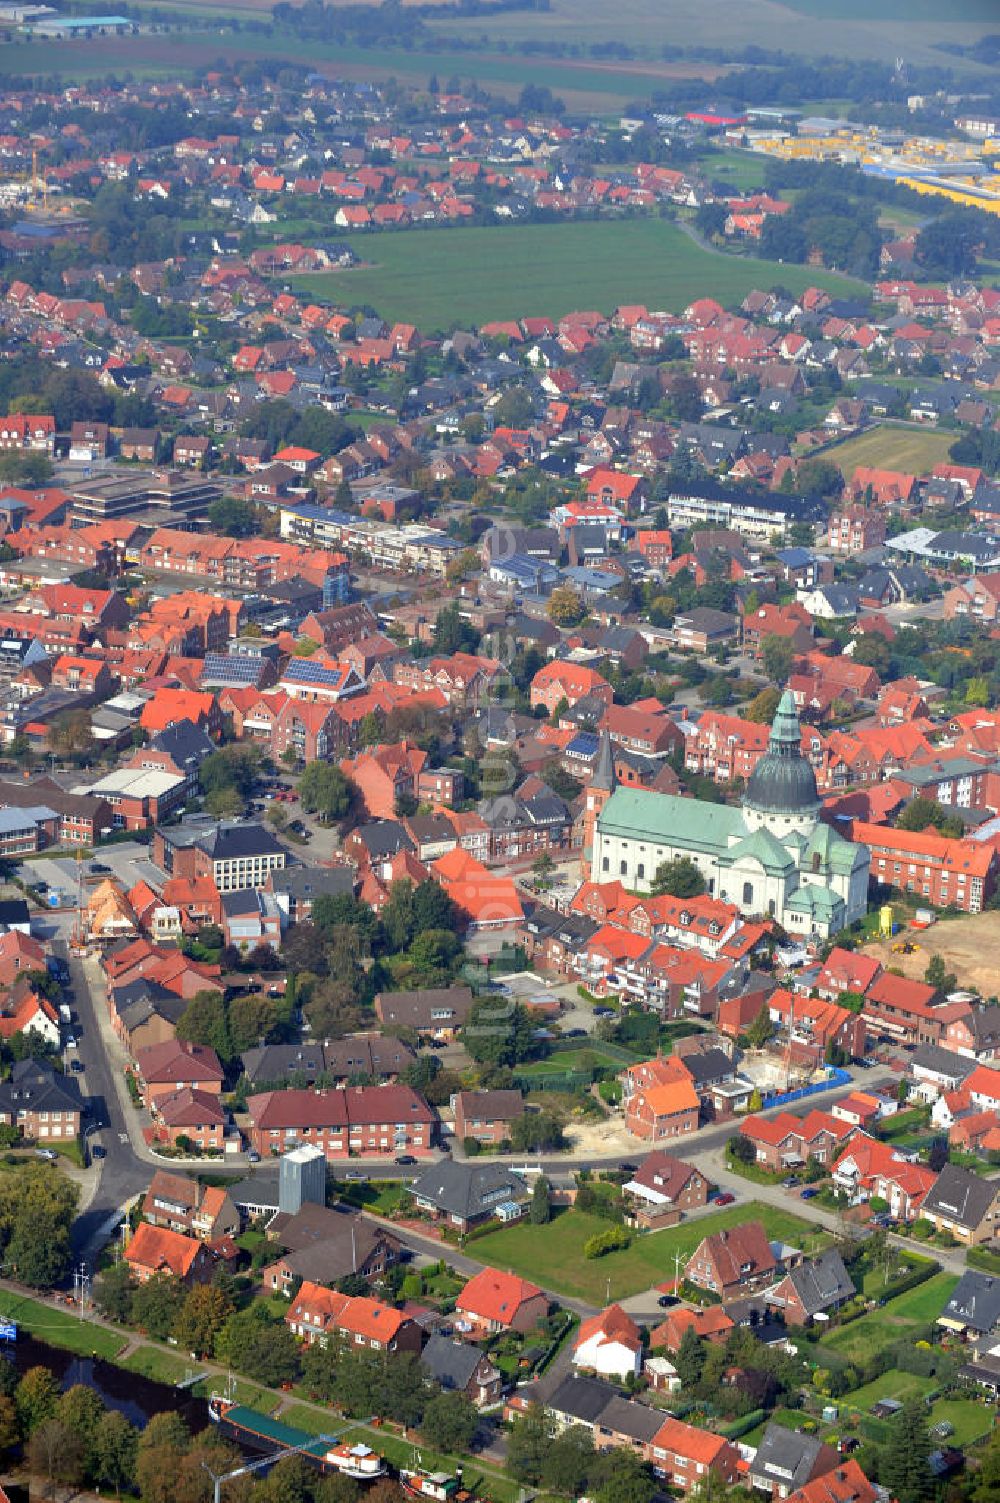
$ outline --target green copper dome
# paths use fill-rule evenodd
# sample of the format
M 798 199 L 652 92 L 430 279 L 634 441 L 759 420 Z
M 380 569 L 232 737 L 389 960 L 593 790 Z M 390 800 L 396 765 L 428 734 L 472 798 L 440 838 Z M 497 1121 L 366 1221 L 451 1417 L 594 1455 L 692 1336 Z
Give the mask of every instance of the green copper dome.
M 744 806 L 762 814 L 783 815 L 802 815 L 814 812 L 820 806 L 814 772 L 801 751 L 801 733 L 794 697 L 788 688 L 782 695 L 772 726 L 767 750 L 748 779 L 743 801 Z

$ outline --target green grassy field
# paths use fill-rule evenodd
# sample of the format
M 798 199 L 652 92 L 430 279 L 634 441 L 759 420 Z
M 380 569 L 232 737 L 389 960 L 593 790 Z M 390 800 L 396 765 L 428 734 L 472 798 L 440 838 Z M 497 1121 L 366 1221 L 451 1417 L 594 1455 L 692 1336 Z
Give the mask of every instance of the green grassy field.
M 70 1310 L 50 1302 L 2 1292 L 0 1296 L 0 1309 L 6 1319 L 15 1321 L 29 1333 L 41 1340 L 81 1355 L 93 1355 L 108 1359 L 114 1358 L 126 1343 L 126 1334 L 99 1327 L 81 1318 Z
M 589 1068 L 596 1065 L 609 1065 L 621 1069 L 621 1063 L 617 1055 L 604 1051 L 599 1042 L 592 1045 L 584 1045 L 577 1049 L 560 1050 L 546 1057 L 518 1067 L 518 1075 L 537 1076 L 555 1074 Z
M 931 1377 L 924 1377 L 891 1369 L 870 1383 L 844 1396 L 840 1404 L 842 1410 L 858 1411 L 863 1414 L 875 1403 L 886 1398 L 898 1399 L 903 1402 L 915 1396 L 922 1396 L 938 1386 L 937 1380 Z
M 604 1305 L 609 1294 L 613 1301 L 639 1293 L 674 1275 L 676 1252 L 685 1259 L 708 1234 L 753 1220 L 761 1220 L 769 1236 L 802 1247 L 811 1247 L 826 1236 L 793 1214 L 754 1202 L 712 1214 L 664 1231 L 635 1236 L 629 1248 L 598 1259 L 585 1259 L 582 1248 L 589 1237 L 608 1228 L 608 1220 L 572 1210 L 557 1210 L 549 1225 L 533 1226 L 525 1221 L 467 1243 L 465 1254 L 497 1268 L 508 1269 L 555 1292 Z
M 296 278 L 294 289 L 348 305 L 371 304 L 387 319 L 412 321 L 425 331 L 530 315 L 561 316 L 570 311 L 594 308 L 610 313 L 619 303 L 643 302 L 651 309 L 679 311 L 699 297 L 713 297 L 730 306 L 739 303 L 750 290 L 782 284 L 795 294 L 813 283 L 855 296 L 862 284 L 818 270 L 704 251 L 672 223 L 642 218 L 628 221 L 419 230 L 355 237 L 351 242 L 357 254 L 372 264 L 349 270 Z
M 932 1426 L 946 1420 L 953 1426 L 954 1435 L 948 1438 L 948 1443 L 962 1447 L 971 1444 L 989 1434 L 993 1426 L 993 1416 L 989 1405 L 969 1399 L 939 1399 L 932 1405 L 929 1422 Z
M 887 1344 L 906 1336 L 935 1321 L 958 1281 L 957 1276 L 940 1272 L 915 1288 L 892 1300 L 884 1307 L 832 1332 L 822 1345 L 841 1357 L 851 1360 L 869 1356 Z
M 706 151 L 697 158 L 699 167 L 713 181 L 717 180 L 731 184 L 742 192 L 763 188 L 765 177 L 765 159 L 761 155 L 739 150 Z
M 900 427 L 889 424 L 880 426 L 845 441 L 824 452 L 823 458 L 836 465 L 849 479 L 857 466 L 890 469 L 920 475 L 928 473 L 937 463 L 948 460 L 948 452 L 955 439 L 954 433 Z

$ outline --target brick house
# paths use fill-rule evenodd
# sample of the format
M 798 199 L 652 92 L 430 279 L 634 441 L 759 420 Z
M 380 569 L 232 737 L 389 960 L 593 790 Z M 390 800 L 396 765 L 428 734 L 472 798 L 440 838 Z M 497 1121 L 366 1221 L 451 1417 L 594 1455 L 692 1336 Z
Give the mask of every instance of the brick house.
M 870 880 L 916 895 L 918 901 L 938 907 L 952 906 L 966 913 L 980 913 L 994 889 L 997 873 L 997 853 L 988 843 L 946 837 L 927 831 L 912 832 L 855 822 L 851 832 L 852 842 L 867 845 L 871 853 Z
M 678 1059 L 672 1057 L 658 1058 L 628 1068 L 622 1073 L 623 1105 L 626 1126 L 635 1136 L 654 1142 L 687 1134 L 696 1130 L 699 1124 L 700 1101 L 689 1073 Z
M 240 1214 L 225 1188 L 208 1186 L 186 1176 L 158 1168 L 143 1199 L 142 1212 L 144 1219 L 153 1225 L 193 1236 L 203 1241 L 213 1241 L 225 1235 L 235 1235 L 240 1229 Z
M 837 1309 L 855 1294 L 855 1287 L 843 1263 L 840 1253 L 835 1249 L 830 1249 L 815 1258 L 808 1260 L 788 1271 L 768 1293 L 768 1303 L 782 1312 L 786 1325 L 811 1325 L 817 1316 L 826 1315 Z
M 715 1473 L 725 1484 L 734 1484 L 738 1479 L 739 1454 L 733 1445 L 722 1437 L 670 1417 L 662 1425 L 655 1435 L 649 1448 L 649 1456 L 655 1473 L 683 1492 L 688 1493 L 700 1483 L 709 1472 Z
M 686 1276 L 689 1282 L 719 1295 L 723 1301 L 764 1287 L 773 1281 L 778 1265 L 763 1225 L 752 1221 L 710 1235 L 701 1242 L 689 1260 Z
M 162 1273 L 172 1275 L 188 1285 L 206 1282 L 212 1277 L 213 1261 L 204 1242 L 180 1232 L 154 1225 L 144 1220 L 139 1223 L 125 1250 L 124 1257 L 134 1278 L 141 1284 Z
M 782 1172 L 801 1165 L 813 1158 L 824 1164 L 829 1163 L 849 1140 L 854 1129 L 851 1124 L 823 1111 L 814 1110 L 801 1118 L 784 1111 L 771 1118 L 753 1116 L 745 1118 L 740 1125 L 740 1133 L 754 1145 L 757 1164 L 774 1172 Z
M 504 1381 L 501 1370 L 495 1366 L 488 1355 L 473 1344 L 454 1340 L 435 1331 L 421 1353 L 420 1362 L 428 1376 L 446 1391 L 463 1393 L 478 1408 L 497 1402 L 501 1395 Z
M 535 1285 L 515 1275 L 486 1267 L 473 1276 L 456 1299 L 456 1312 L 470 1321 L 478 1328 L 492 1334 L 508 1331 L 528 1332 L 538 1325 L 548 1313 L 549 1302 L 545 1294 Z
M 499 1090 L 461 1091 L 456 1095 L 454 1104 L 455 1134 L 458 1139 L 473 1138 L 481 1143 L 498 1144 L 510 1139 L 512 1123 L 525 1114 L 524 1100 L 519 1090 Z
M 207 1091 L 185 1087 L 157 1100 L 153 1109 L 152 1137 L 154 1141 L 165 1142 L 175 1147 L 196 1146 L 199 1150 L 221 1152 L 223 1148 L 226 1128 L 226 1116 L 218 1096 Z
M 76 1078 L 57 1073 L 47 1063 L 27 1058 L 14 1063 L 9 1077 L 0 1083 L 0 1123 L 18 1128 L 23 1137 L 40 1141 L 51 1139 L 63 1140 L 76 1138 L 80 1132 L 83 1107 Z
M 136 1069 L 145 1105 L 153 1110 L 161 1100 L 185 1088 L 220 1097 L 224 1078 L 224 1071 L 214 1050 L 203 1045 L 174 1039 L 139 1050 L 136 1059 Z
M 309 1281 L 303 1283 L 285 1317 L 285 1323 L 293 1334 L 308 1344 L 326 1344 L 332 1334 L 348 1345 L 379 1351 L 419 1353 L 422 1343 L 422 1331 L 418 1325 L 401 1311 L 367 1296 L 347 1296 Z
M 311 1090 L 295 1089 L 263 1092 L 249 1097 L 247 1102 L 250 1146 L 263 1155 L 277 1155 L 303 1142 L 321 1147 L 329 1160 L 347 1158 L 351 1152 L 374 1156 L 407 1153 L 425 1155 L 431 1150 L 436 1116 L 425 1100 L 409 1087 L 399 1084 Z
M 921 1216 L 932 1223 L 939 1232 L 950 1234 L 965 1246 L 977 1246 L 987 1243 L 1000 1236 L 1000 1181 L 987 1179 L 965 1168 L 949 1163 L 942 1168 L 936 1182 L 926 1196 L 921 1207 Z
M 937 1178 L 936 1173 L 927 1167 L 908 1158 L 904 1152 L 860 1132 L 855 1134 L 834 1164 L 832 1177 L 835 1187 L 847 1192 L 853 1205 L 878 1197 L 885 1200 L 893 1217 L 905 1221 L 914 1221 Z
M 684 1211 L 695 1209 L 707 1204 L 709 1184 L 702 1170 L 666 1152 L 655 1151 L 646 1156 L 623 1188 L 637 1210 L 638 1216 L 661 1222 L 666 1216 L 677 1220 Z

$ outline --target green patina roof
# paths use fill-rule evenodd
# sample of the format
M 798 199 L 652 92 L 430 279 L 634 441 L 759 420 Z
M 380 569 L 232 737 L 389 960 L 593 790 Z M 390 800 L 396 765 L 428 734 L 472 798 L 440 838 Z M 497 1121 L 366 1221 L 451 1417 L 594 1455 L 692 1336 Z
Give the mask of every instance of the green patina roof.
M 618 787 L 598 816 L 598 829 L 603 834 L 632 839 L 646 839 L 653 843 L 684 846 L 689 849 L 718 855 L 725 851 L 732 839 L 744 840 L 747 833 L 742 813 L 726 805 L 706 803 L 692 799 L 640 789 Z
M 795 869 L 796 863 L 794 858 L 782 844 L 766 828 L 760 828 L 727 849 L 719 858 L 720 867 L 729 867 L 742 859 L 753 859 L 759 862 L 767 873 L 782 874 Z
M 842 899 L 830 889 L 817 884 L 803 884 L 788 899 L 786 906 L 792 910 L 826 918 L 830 918 L 842 904 Z
M 849 874 L 859 863 L 859 859 L 863 859 L 860 848 L 847 841 L 828 825 L 821 821 L 816 827 L 809 840 L 803 864 L 808 869 L 813 855 L 818 853 L 824 866 L 842 874 Z

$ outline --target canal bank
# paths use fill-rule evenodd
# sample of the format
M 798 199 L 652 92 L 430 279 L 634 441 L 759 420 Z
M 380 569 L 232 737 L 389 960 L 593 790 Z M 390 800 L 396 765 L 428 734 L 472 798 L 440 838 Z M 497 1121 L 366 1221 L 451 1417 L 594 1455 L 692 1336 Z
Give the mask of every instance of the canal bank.
M 0 1318 L 18 1323 L 17 1344 L 43 1349 L 65 1360 L 65 1372 L 87 1373 L 89 1364 L 111 1395 L 119 1378 L 126 1392 L 139 1397 L 133 1386 L 142 1381 L 150 1383 L 149 1398 L 159 1391 L 162 1409 L 198 1416 L 188 1421 L 194 1431 L 208 1423 L 208 1402 L 211 1393 L 227 1390 L 233 1400 L 316 1436 L 335 1429 L 340 1440 L 367 1444 L 384 1455 L 392 1470 L 412 1466 L 418 1453 L 425 1464 L 450 1473 L 464 1467 L 467 1485 L 475 1478 L 481 1495 L 498 1503 L 516 1503 L 523 1491 L 503 1470 L 502 1463 L 479 1456 L 455 1456 L 435 1452 L 392 1423 L 374 1424 L 342 1418 L 298 1387 L 290 1393 L 267 1388 L 244 1378 L 233 1378 L 223 1366 L 209 1361 L 196 1363 L 176 1349 L 110 1323 L 91 1312 L 81 1313 L 61 1296 L 46 1298 L 29 1295 L 4 1279 L 0 1281 Z M 187 1391 L 175 1386 L 191 1376 L 195 1368 L 204 1376 Z M 40 1358 L 41 1363 L 60 1375 L 53 1361 Z M 65 1386 L 85 1379 L 73 1376 Z M 109 1396 L 108 1407 L 118 1407 Z M 82 1365 L 72 1370 L 74 1359 Z M 557 1503 L 539 1498 L 538 1503 Z

